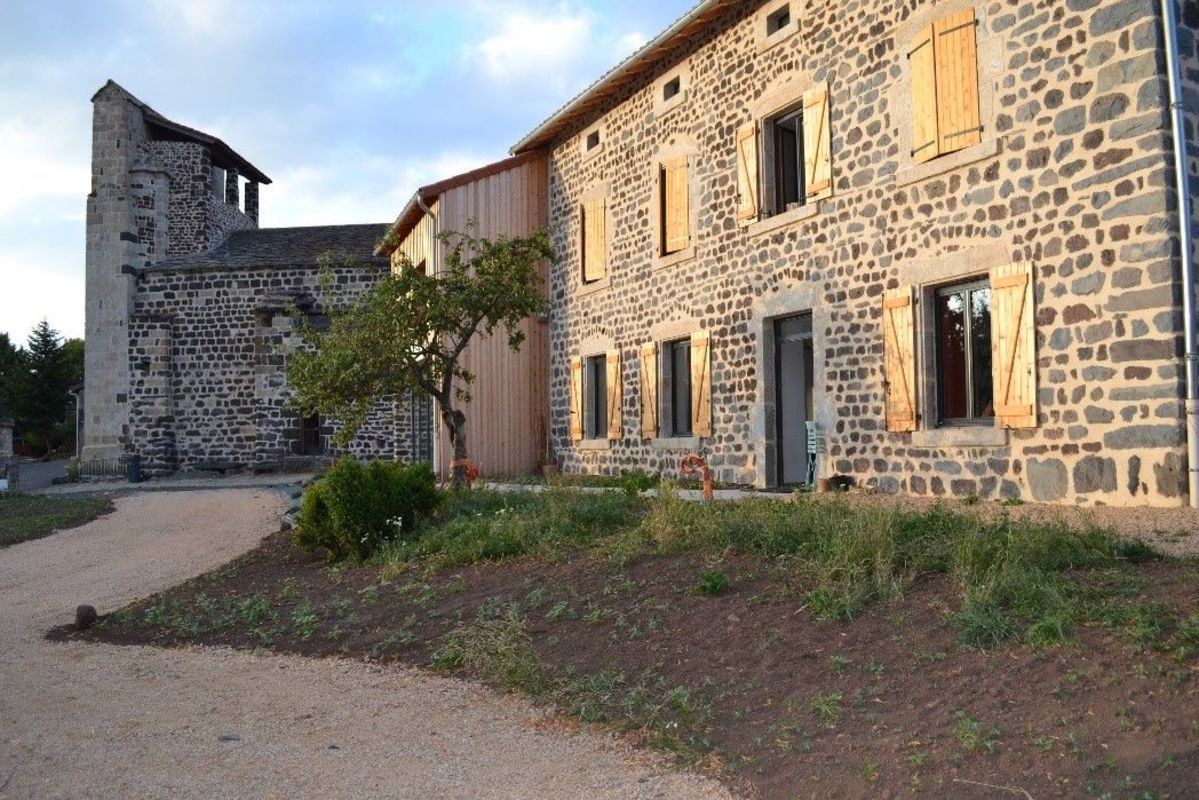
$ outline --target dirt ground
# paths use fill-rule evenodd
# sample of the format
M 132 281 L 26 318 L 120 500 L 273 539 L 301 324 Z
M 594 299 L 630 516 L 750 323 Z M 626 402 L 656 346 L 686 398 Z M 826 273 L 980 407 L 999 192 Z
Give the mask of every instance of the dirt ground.
M 357 798 L 728 797 L 716 782 L 672 771 L 663 761 L 594 732 L 563 728 L 519 698 L 409 669 L 335 659 L 315 660 L 217 648 L 165 649 L 44 640 L 44 631 L 73 617 L 75 605 L 88 602 L 106 613 L 240 556 L 276 529 L 285 499 L 267 489 L 159 493 L 121 497 L 114 513 L 85 526 L 0 550 L 0 798 L 353 797 Z
M 389 663 L 428 664 L 445 634 L 458 624 L 516 607 L 524 614 L 538 658 L 552 670 L 649 677 L 689 692 L 692 712 L 679 733 L 694 755 L 717 754 L 707 761 L 732 789 L 763 798 L 951 797 L 956 798 L 1041 797 L 1188 798 L 1199 783 L 1199 659 L 1137 645 L 1130 632 L 1096 626 L 1083 629 L 1071 645 L 1041 649 L 1014 643 L 990 653 L 959 647 L 946 615 L 958 602 L 946 578 L 925 579 L 893 605 L 870 610 L 850 622 L 816 621 L 785 577 L 757 557 L 688 555 L 642 558 L 622 570 L 591 556 L 558 563 L 528 560 L 387 579 L 374 568 L 332 570 L 317 557 L 295 551 L 285 535 L 276 535 L 236 563 L 156 600 L 159 625 L 144 625 L 147 602 L 105 622 L 96 635 L 111 642 L 176 645 L 200 642 Z M 1199 576 L 1193 563 L 1157 562 L 1114 575 L 1146 605 L 1167 601 L 1186 614 L 1199 610 Z M 714 569 L 728 575 L 729 589 L 716 597 L 696 592 L 697 575 Z M 259 605 L 270 609 L 248 625 L 231 610 Z

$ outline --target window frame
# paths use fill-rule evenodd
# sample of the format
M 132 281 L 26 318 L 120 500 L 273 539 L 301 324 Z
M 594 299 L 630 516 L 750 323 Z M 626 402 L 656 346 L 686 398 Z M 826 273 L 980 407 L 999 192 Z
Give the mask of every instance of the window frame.
M 789 0 L 767 4 L 756 13 L 754 23 L 754 35 L 756 47 L 759 54 L 764 53 L 791 39 L 799 33 L 799 25 L 798 4 L 793 3 Z M 785 10 L 789 18 L 785 24 L 771 30 L 772 21 L 778 14 Z
M 583 441 L 608 440 L 608 417 L 607 356 L 606 351 L 583 357 Z
M 659 437 L 667 439 L 682 439 L 693 438 L 692 403 L 693 399 L 691 381 L 691 337 L 662 340 L 659 349 L 660 356 L 659 379 Z M 686 349 L 685 366 L 681 382 L 678 373 L 677 353 Z M 681 409 L 678 396 L 680 382 L 685 383 L 686 401 Z M 684 425 L 679 424 L 680 418 L 685 421 Z
M 802 97 L 798 101 L 764 118 L 760 126 L 762 164 L 760 170 L 763 178 L 769 177 L 769 183 L 763 180 L 765 192 L 759 190 L 759 202 L 765 219 L 800 209 L 817 201 L 809 201 L 806 189 L 804 106 Z M 795 119 L 796 144 L 795 148 L 796 160 L 795 170 L 797 198 L 794 208 L 788 208 L 784 195 L 784 181 L 785 169 L 781 155 L 782 147 L 780 141 L 782 137 L 781 124 Z M 769 203 L 762 203 L 761 195 L 769 193 Z
M 994 385 L 990 401 L 992 416 L 979 416 L 976 406 L 980 399 L 975 396 L 973 376 L 976 368 L 973 349 L 970 345 L 972 341 L 974 316 L 971 298 L 974 293 L 985 289 L 989 296 L 992 290 L 989 275 L 983 275 L 930 287 L 930 294 L 933 301 L 931 312 L 931 329 L 933 336 L 931 385 L 934 391 L 933 406 L 935 413 L 934 428 L 995 427 L 994 404 Z M 944 384 L 941 378 L 941 366 L 945 357 L 944 348 L 945 340 L 938 305 L 939 299 L 956 295 L 964 296 L 964 376 L 967 413 L 966 417 L 947 417 L 944 412 L 945 400 Z M 989 373 L 994 368 L 989 356 L 985 368 Z M 990 354 L 990 335 L 986 352 Z

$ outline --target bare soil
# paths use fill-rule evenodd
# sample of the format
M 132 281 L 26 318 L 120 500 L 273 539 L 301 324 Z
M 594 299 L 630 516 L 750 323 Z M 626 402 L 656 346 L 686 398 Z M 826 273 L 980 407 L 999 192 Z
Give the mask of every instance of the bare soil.
M 1199 796 L 1199 657 L 1140 646 L 1127 632 L 1090 625 L 1069 645 L 1044 649 L 1014 643 L 991 653 L 960 647 L 947 615 L 961 603 L 947 578 L 922 579 L 900 601 L 872 608 L 851 622 L 819 621 L 808 611 L 786 571 L 754 556 L 648 556 L 619 567 L 590 554 L 555 563 L 527 559 L 431 574 L 407 573 L 388 579 L 376 568 L 332 568 L 318 556 L 300 553 L 281 532 L 226 567 L 109 616 L 86 635 L 59 629 L 52 637 L 167 646 L 202 644 L 425 666 L 453 628 L 515 604 L 525 617 L 534 650 L 553 673 L 618 671 L 629 677 L 649 675 L 694 693 L 706 711 L 680 732 L 694 758 L 736 790 L 763 798 L 906 797 L 1089 797 L 1182 798 Z M 1194 562 L 1147 563 L 1094 579 L 1127 583 L 1144 603 L 1167 602 L 1187 615 L 1199 611 L 1199 573 Z M 728 590 L 712 597 L 698 592 L 699 575 L 713 571 L 728 576 Z

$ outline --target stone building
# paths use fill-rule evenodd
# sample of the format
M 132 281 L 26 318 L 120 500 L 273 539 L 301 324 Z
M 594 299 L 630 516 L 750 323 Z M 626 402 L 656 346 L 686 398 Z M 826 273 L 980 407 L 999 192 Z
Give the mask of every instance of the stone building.
M 681 455 L 702 450 L 722 480 L 765 487 L 805 483 L 813 449 L 817 476 L 843 475 L 885 492 L 1087 503 L 1176 505 L 1187 501 L 1185 346 L 1181 242 L 1163 36 L 1178 34 L 1191 176 L 1199 172 L 1199 60 L 1195 46 L 1199 6 L 1181 3 L 1179 29 L 1164 30 L 1158 0 L 740 1 L 706 0 L 526 136 L 512 152 L 548 151 L 550 226 L 560 259 L 551 272 L 550 357 L 551 436 L 565 471 L 610 473 L 633 467 L 675 473 Z
M 260 189 L 270 178 L 218 138 L 168 120 L 110 80 L 93 98 L 93 187 L 88 199 L 86 271 L 86 332 L 83 464 L 137 453 L 150 475 L 184 469 L 253 467 L 333 455 L 328 420 L 299 418 L 287 405 L 288 393 L 283 374 L 287 353 L 298 345 L 296 310 L 319 322 L 331 304 L 347 302 L 387 273 L 387 260 L 371 254 L 386 224 L 270 229 L 258 228 Z M 429 450 L 428 419 L 414 419 L 406 404 L 382 403 L 348 451 L 360 455 L 417 458 Z M 321 282 L 322 253 L 335 265 L 333 282 Z

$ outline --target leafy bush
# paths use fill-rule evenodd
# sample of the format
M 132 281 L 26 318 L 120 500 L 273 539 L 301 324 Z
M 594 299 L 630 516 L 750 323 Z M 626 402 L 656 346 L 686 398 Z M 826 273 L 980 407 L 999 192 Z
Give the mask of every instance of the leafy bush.
M 350 557 L 360 560 L 368 558 L 385 542 L 412 532 L 418 524 L 440 505 L 443 495 L 436 487 L 434 475 L 427 465 L 404 466 L 375 460 L 366 465 L 346 456 L 306 489 L 294 538 L 296 545 L 307 551 L 325 547 L 334 561 Z

